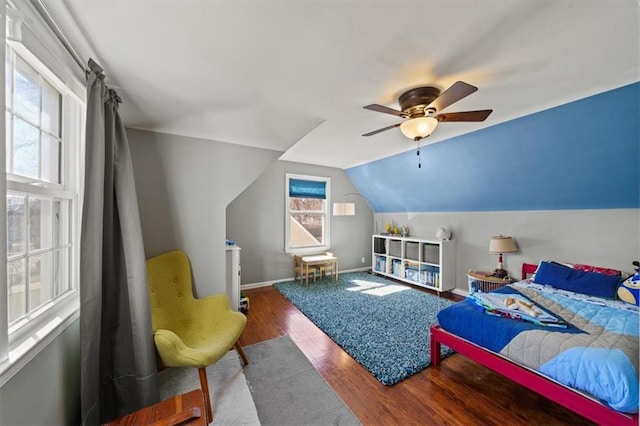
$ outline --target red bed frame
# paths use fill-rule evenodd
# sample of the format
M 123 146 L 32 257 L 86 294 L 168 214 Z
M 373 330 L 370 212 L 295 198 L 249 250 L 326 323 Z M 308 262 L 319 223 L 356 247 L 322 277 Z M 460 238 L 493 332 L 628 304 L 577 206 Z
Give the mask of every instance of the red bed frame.
M 540 394 L 590 420 L 599 424 L 614 425 L 638 425 L 639 419 L 638 414 L 628 415 L 614 410 L 572 389 L 545 377 L 534 371 L 510 361 L 490 351 L 461 338 L 442 329 L 437 324 L 431 327 L 431 361 L 433 366 L 437 366 L 441 361 L 440 345 L 443 344 L 472 360 Z M 537 265 L 531 264 L 522 264 L 522 279 L 535 272 Z

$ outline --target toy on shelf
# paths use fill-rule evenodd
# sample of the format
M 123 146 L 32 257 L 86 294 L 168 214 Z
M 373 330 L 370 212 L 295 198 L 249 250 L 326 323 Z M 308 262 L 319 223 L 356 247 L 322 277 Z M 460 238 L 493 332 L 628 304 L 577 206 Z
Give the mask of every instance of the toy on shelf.
M 404 237 L 410 237 L 410 229 L 408 225 L 406 225 L 399 227 L 394 225 L 392 221 L 385 224 L 385 232 L 381 235 L 399 236 Z

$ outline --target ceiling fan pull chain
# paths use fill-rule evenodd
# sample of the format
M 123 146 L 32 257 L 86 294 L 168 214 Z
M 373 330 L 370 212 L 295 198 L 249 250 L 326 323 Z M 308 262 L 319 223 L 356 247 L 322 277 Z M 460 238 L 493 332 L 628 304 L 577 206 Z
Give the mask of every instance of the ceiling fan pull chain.
M 416 138 L 417 149 L 418 163 L 418 168 L 421 168 L 421 164 L 420 149 L 420 139 Z

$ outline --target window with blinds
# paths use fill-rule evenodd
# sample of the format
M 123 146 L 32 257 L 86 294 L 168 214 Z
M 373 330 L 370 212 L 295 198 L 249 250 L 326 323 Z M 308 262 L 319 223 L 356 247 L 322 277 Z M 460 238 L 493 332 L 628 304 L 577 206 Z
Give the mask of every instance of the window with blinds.
M 329 227 L 330 217 L 328 212 L 330 187 L 330 179 L 324 177 L 306 176 L 286 174 L 286 190 L 285 227 L 286 231 L 285 242 L 285 251 L 300 253 L 325 250 L 329 248 Z

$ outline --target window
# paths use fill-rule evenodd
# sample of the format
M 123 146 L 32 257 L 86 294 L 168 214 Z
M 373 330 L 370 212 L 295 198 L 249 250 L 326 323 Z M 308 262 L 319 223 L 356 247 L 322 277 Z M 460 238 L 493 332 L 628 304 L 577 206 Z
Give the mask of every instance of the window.
M 62 94 L 13 50 L 9 48 L 6 55 L 6 143 L 7 172 L 26 178 L 31 178 L 35 181 L 57 184 L 61 184 L 60 167 L 62 151 L 61 129 L 60 122 L 61 118 Z
M 286 197 L 285 251 L 300 253 L 327 250 L 330 246 L 330 217 L 328 213 L 330 202 L 329 198 L 330 190 L 330 178 L 286 174 Z
M 79 228 L 80 151 L 84 130 L 85 103 L 38 60 L 32 53 L 19 43 L 9 42 L 5 47 L 5 89 L 6 253 L 6 298 L 0 312 L 6 319 L 3 340 L 8 342 L 8 351 L 0 352 L 2 381 L 7 380 L 6 370 L 19 368 L 18 360 L 47 336 L 52 329 L 73 317 L 78 312 Z

